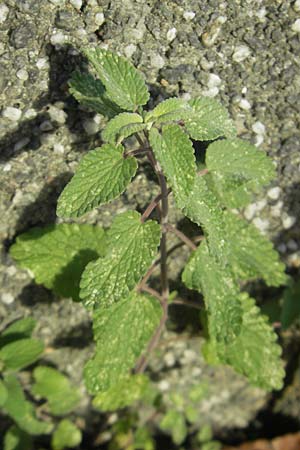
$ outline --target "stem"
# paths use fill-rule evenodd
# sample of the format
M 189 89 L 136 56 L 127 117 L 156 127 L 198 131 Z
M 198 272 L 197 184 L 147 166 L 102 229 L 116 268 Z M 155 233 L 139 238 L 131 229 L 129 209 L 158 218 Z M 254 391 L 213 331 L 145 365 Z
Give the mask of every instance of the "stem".
M 141 218 L 141 222 L 143 223 L 149 217 L 152 212 L 158 205 L 162 198 L 162 193 L 160 193 L 153 199 L 144 212 Z M 168 191 L 168 195 L 170 194 L 171 190 L 171 188 L 169 188 Z
M 197 174 L 198 176 L 202 176 L 207 174 L 208 172 L 209 174 L 209 171 L 206 167 L 205 169 L 198 171 Z
M 193 241 L 188 238 L 185 234 L 170 224 L 166 224 L 166 229 L 174 234 L 183 242 L 190 248 L 193 250 L 193 251 L 197 249 L 197 247 L 193 242 Z
M 171 305 L 175 304 L 176 305 L 183 305 L 188 307 L 195 308 L 201 310 L 204 308 L 199 303 L 192 301 L 186 301 L 182 299 L 175 299 L 169 304 Z
M 159 303 L 163 303 L 163 300 L 161 296 L 158 291 L 157 291 L 146 285 L 142 287 L 141 290 L 150 294 L 156 298 L 161 302 Z
M 151 147 L 146 147 L 144 148 L 140 147 L 140 148 L 128 151 L 123 154 L 123 157 L 126 158 L 130 156 L 138 156 L 143 154 L 149 152 L 150 148 Z

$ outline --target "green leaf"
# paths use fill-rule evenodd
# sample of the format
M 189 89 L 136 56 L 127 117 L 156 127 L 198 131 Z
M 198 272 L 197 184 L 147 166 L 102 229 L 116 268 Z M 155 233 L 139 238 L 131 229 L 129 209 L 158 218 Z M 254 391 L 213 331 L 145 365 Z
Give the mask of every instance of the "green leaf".
M 126 407 L 131 405 L 142 397 L 148 386 L 149 380 L 145 375 L 138 374 L 138 375 L 127 376 L 111 386 L 107 391 L 101 392 L 97 394 L 93 401 L 93 406 L 103 411 L 112 411 Z
M 142 224 L 140 214 L 134 211 L 128 211 L 117 216 L 114 221 L 112 226 L 108 233 L 108 238 L 110 245 L 110 250 L 106 257 L 88 264 L 83 274 L 80 285 L 81 289 L 80 294 L 84 304 L 88 309 L 111 306 L 115 302 L 127 296 L 129 292 L 133 289 L 144 274 L 152 262 L 156 254 L 160 238 L 160 227 L 156 221 L 148 221 Z
M 66 186 L 58 200 L 57 213 L 58 217 L 79 217 L 95 208 L 116 198 L 124 191 L 136 172 L 137 168 L 137 162 L 135 158 L 131 157 L 123 158 L 124 147 L 121 145 L 104 144 L 103 146 L 91 151 L 82 159 L 76 172 L 72 179 Z
M 242 320 L 242 308 L 239 299 L 239 289 L 234 280 L 230 271 L 226 268 L 217 263 L 214 257 L 209 254 L 209 250 L 205 240 L 193 253 L 188 263 L 185 267 L 182 277 L 183 281 L 190 289 L 194 289 L 203 293 L 208 313 L 209 327 L 209 333 L 211 337 L 217 341 L 231 342 L 238 336 L 241 330 Z
M 32 389 L 33 394 L 47 399 L 50 412 L 55 415 L 63 415 L 68 413 L 75 409 L 79 402 L 81 397 L 78 389 L 71 384 L 68 378 L 55 369 L 47 366 L 40 366 L 35 369 L 33 374 L 36 382 Z
M 192 143 L 188 137 L 178 125 L 168 125 L 163 127 L 161 136 L 157 129 L 153 128 L 150 131 L 150 143 L 154 151 L 155 155 L 161 166 L 172 188 L 178 207 L 183 208 L 193 187 L 196 174 L 196 166 L 194 152 Z
M 95 313 L 93 322 L 95 339 L 97 343 L 95 355 L 93 359 L 88 362 L 85 368 L 84 374 L 86 385 L 90 393 L 96 394 L 100 391 L 104 391 L 115 385 L 127 375 L 136 362 L 137 359 L 145 349 L 147 344 L 158 325 L 162 314 L 162 308 L 157 300 L 147 295 L 143 295 L 133 292 L 130 296 L 106 310 L 100 310 Z
M 30 317 L 27 317 L 16 321 L 11 324 L 1 333 L 0 340 L 0 348 L 9 343 L 19 339 L 30 338 L 33 331 L 36 325 L 36 320 Z
M 129 61 L 107 50 L 96 48 L 85 49 L 84 52 L 88 59 L 94 67 L 99 78 L 106 88 L 107 94 L 111 100 L 124 109 L 133 111 L 140 105 L 146 104 L 149 99 L 149 93 L 142 76 Z
M 206 97 L 200 97 L 195 99 L 190 100 L 189 105 L 193 108 L 193 113 L 185 119 L 185 127 L 192 138 L 199 141 L 213 140 L 221 136 L 232 137 L 236 135 L 236 129 L 227 111 L 217 100 Z
M 206 164 L 212 178 L 216 192 L 224 205 L 230 208 L 235 208 L 243 206 L 250 202 L 253 194 L 259 191 L 261 187 L 268 184 L 275 176 L 275 169 L 272 161 L 264 152 L 247 142 L 236 138 L 237 139 L 219 140 L 209 145 L 206 154 Z
M 32 450 L 33 446 L 33 442 L 31 436 L 20 429 L 16 426 L 14 425 L 9 428 L 4 437 L 4 450 Z
M 184 441 L 186 437 L 188 432 L 185 419 L 184 414 L 178 411 L 174 410 L 169 410 L 160 423 L 161 429 L 171 432 L 172 438 L 175 444 L 180 445 Z
M 287 277 L 284 272 L 285 268 L 284 264 L 279 261 L 279 255 L 274 249 L 272 243 L 266 238 L 252 225 L 230 212 L 224 212 L 226 227 L 225 235 L 229 247 L 228 262 L 237 278 L 241 280 L 260 278 L 264 279 L 269 286 L 279 286 L 287 282 Z
M 5 385 L 1 379 L 0 380 L 0 408 L 5 403 L 8 395 L 7 389 L 6 389 Z
M 72 74 L 72 78 L 69 82 L 69 91 L 75 98 L 78 102 L 87 107 L 92 109 L 98 113 L 110 118 L 121 112 L 121 109 L 107 96 L 105 88 L 101 81 L 94 79 L 94 77 L 88 73 L 81 73 L 77 71 Z
M 52 449 L 55 450 L 62 450 L 66 448 L 72 448 L 76 447 L 81 443 L 82 437 L 81 431 L 68 419 L 63 419 L 58 425 L 56 429 L 53 434 L 51 441 Z
M 148 112 L 145 116 L 145 123 L 153 122 L 158 123 L 163 123 L 173 121 L 178 121 L 183 119 L 190 115 L 193 111 L 192 107 L 184 100 L 177 98 L 170 98 L 158 104 L 153 110 Z
M 106 127 L 102 132 L 102 139 L 107 142 L 114 144 L 116 144 L 135 133 L 142 130 L 146 128 L 146 124 L 143 122 L 143 118 L 139 114 L 133 113 L 127 113 L 125 112 L 118 115 L 111 120 L 109 122 Z
M 26 400 L 20 384 L 16 377 L 13 375 L 9 375 L 4 378 L 5 385 L 8 392 L 8 396 L 3 408 L 4 412 L 10 416 L 23 431 L 27 432 L 31 435 L 47 434 L 51 432 L 53 425 L 50 423 L 40 421 L 36 419 L 34 412 L 34 408 L 32 404 Z
M 30 365 L 36 361 L 40 357 L 44 350 L 44 346 L 42 341 L 35 339 L 25 338 L 10 343 L 1 348 L 0 353 L 0 360 L 4 365 L 4 370 L 20 370 L 25 367 Z
M 79 284 L 81 275 L 86 265 L 93 260 L 105 254 L 105 236 L 102 228 L 88 225 L 66 224 L 60 224 L 58 225 L 53 225 L 43 228 L 34 228 L 18 237 L 15 244 L 10 248 L 10 253 L 14 259 L 16 259 L 20 266 L 28 269 L 33 273 L 37 283 L 42 284 L 56 293 L 64 297 L 71 297 L 75 300 L 79 300 Z
M 299 280 L 296 282 L 292 281 L 289 285 L 285 290 L 283 294 L 283 302 L 280 320 L 281 321 L 281 325 L 284 330 L 288 328 L 292 323 L 300 317 L 300 282 Z

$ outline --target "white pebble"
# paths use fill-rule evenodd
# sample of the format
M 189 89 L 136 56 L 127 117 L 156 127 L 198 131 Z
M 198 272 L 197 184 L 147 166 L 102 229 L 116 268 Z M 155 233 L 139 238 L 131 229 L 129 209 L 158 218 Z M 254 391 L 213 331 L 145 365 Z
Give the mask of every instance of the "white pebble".
M 297 19 L 293 24 L 291 28 L 292 30 L 293 31 L 297 33 L 300 33 L 300 19 Z
M 50 39 L 51 44 L 55 46 L 56 45 L 60 45 L 64 44 L 65 40 L 66 40 L 66 36 L 61 32 L 56 32 L 58 33 L 53 34 Z
M 242 98 L 239 102 L 238 105 L 241 109 L 245 110 L 249 110 L 251 109 L 251 105 L 247 99 Z
M 9 172 L 10 171 L 12 166 L 10 165 L 12 164 L 8 163 L 6 164 L 5 164 L 3 168 L 3 172 Z
M 0 7 L 0 23 L 4 23 L 6 20 L 8 16 L 9 10 L 9 9 L 6 4 L 1 4 Z
M 255 141 L 254 145 L 257 147 L 258 147 L 262 144 L 264 140 L 264 136 L 262 134 L 258 134 L 257 136 L 256 134 Z
M 273 200 L 277 200 L 279 197 L 281 192 L 281 188 L 279 187 L 274 187 L 270 189 L 269 189 L 267 193 L 268 197 Z
M 24 69 L 19 69 L 21 70 L 18 70 L 16 74 L 19 79 L 23 81 L 26 81 L 27 80 L 29 76 L 28 72 Z
M 287 215 L 289 214 L 283 213 L 282 218 L 282 224 L 284 229 L 290 229 L 296 222 L 296 217 L 292 216 Z
M 171 367 L 174 366 L 175 362 L 176 361 L 173 353 L 169 352 L 167 352 L 164 356 L 164 361 L 167 367 Z
M 165 63 L 164 59 L 159 55 L 157 54 L 155 54 L 151 56 L 151 64 L 154 68 L 161 69 L 163 66 L 164 68 Z
M 88 119 L 83 122 L 83 126 L 85 130 L 88 135 L 92 135 L 96 134 L 99 130 L 99 128 L 98 124 L 93 121 L 95 120 L 90 120 Z
M 47 57 L 42 57 L 44 58 L 39 58 L 36 63 L 36 65 L 40 70 L 49 68 L 49 61 Z
M 218 95 L 219 91 L 218 87 L 214 86 L 216 87 L 213 87 L 207 90 L 205 90 L 202 92 L 203 96 L 210 97 L 212 98 Z
M 234 61 L 239 62 L 241 62 L 245 60 L 251 53 L 250 49 L 246 46 L 245 45 L 241 45 L 241 46 L 236 47 L 232 57 Z
M 246 86 L 244 86 L 241 91 L 243 93 L 241 94 L 246 94 L 248 89 Z
M 80 10 L 80 9 L 82 6 L 82 0 L 70 0 L 71 5 L 78 10 Z
M 196 14 L 194 13 L 196 12 L 190 11 L 184 11 L 183 15 L 184 19 L 188 21 L 193 20 Z
M 191 100 L 191 94 L 187 92 L 185 93 L 184 93 L 180 96 L 183 100 L 187 101 Z
M 35 118 L 37 115 L 37 111 L 32 108 L 27 109 L 24 113 L 24 118 L 29 119 Z
M 15 266 L 12 265 L 8 267 L 6 271 L 9 276 L 14 276 L 17 272 L 17 270 Z
M 253 220 L 253 224 L 263 233 L 269 228 L 269 221 L 265 219 L 262 219 L 258 217 L 257 217 Z
M 51 120 L 55 121 L 60 124 L 64 124 L 66 122 L 67 116 L 66 112 L 63 110 L 51 105 L 48 110 L 49 115 L 51 119 Z
M 95 16 L 95 21 L 96 25 L 100 26 L 105 22 L 105 18 L 103 13 L 97 13 Z
M 209 88 L 213 88 L 220 85 L 222 82 L 221 78 L 217 75 L 212 73 L 208 75 L 210 76 L 209 77 L 208 82 L 207 84 Z
M 264 199 L 257 201 L 256 204 L 256 210 L 259 211 L 263 210 L 265 207 L 267 203 L 268 202 Z
M 261 135 L 265 134 L 265 125 L 263 124 L 259 121 L 255 122 L 252 126 L 252 129 L 256 134 Z
M 3 303 L 8 305 L 13 303 L 14 302 L 14 298 L 12 294 L 8 292 L 4 292 L 1 297 L 1 299 Z
M 168 381 L 167 380 L 163 380 L 159 382 L 158 387 L 160 391 L 167 391 L 170 387 L 170 385 Z
M 265 17 L 267 13 L 267 11 L 265 7 L 263 7 L 256 12 L 256 15 L 262 23 L 263 22 L 265 21 Z
M 170 29 L 169 29 L 166 36 L 168 41 L 170 42 L 174 40 L 176 38 L 177 30 L 176 28 L 172 28 Z
M 124 48 L 124 52 L 126 57 L 128 58 L 132 58 L 131 57 L 135 52 L 137 48 L 135 44 L 130 44 Z
M 5 118 L 15 122 L 19 121 L 22 115 L 22 111 L 18 108 L 12 107 L 6 107 L 2 112 L 3 117 L 5 117 Z
M 26 146 L 30 141 L 30 138 L 26 137 L 24 137 L 24 138 L 16 142 L 16 144 L 14 146 L 14 151 L 18 152 L 20 150 Z
M 55 143 L 53 147 L 54 152 L 58 154 L 63 154 L 65 149 L 64 150 L 64 146 L 63 145 L 59 143 Z
M 245 208 L 244 213 L 245 218 L 250 221 L 255 216 L 256 210 L 256 205 L 257 204 L 254 203 L 250 204 Z
M 270 212 L 272 217 L 280 217 L 281 215 L 282 210 L 283 206 L 283 202 L 281 201 L 280 201 L 275 204 L 275 205 L 270 208 Z
M 293 6 L 294 11 L 299 12 L 300 12 L 300 0 L 296 0 Z

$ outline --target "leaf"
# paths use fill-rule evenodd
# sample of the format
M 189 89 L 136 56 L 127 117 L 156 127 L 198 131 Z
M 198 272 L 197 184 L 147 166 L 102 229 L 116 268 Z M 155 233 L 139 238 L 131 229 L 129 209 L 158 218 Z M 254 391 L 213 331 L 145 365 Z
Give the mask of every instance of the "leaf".
M 18 237 L 15 244 L 10 249 L 10 254 L 18 262 L 21 267 L 29 269 L 33 274 L 37 283 L 42 284 L 49 289 L 51 289 L 57 294 L 64 297 L 71 297 L 75 300 L 79 300 L 79 284 L 81 275 L 87 263 L 99 257 L 104 255 L 106 246 L 104 232 L 102 228 L 88 225 L 68 224 L 60 224 L 58 225 L 51 225 L 44 228 L 34 228 Z
M 154 151 L 155 155 L 163 170 L 172 188 L 178 207 L 183 208 L 193 187 L 196 174 L 196 166 L 194 152 L 192 143 L 188 137 L 178 125 L 167 125 L 162 128 L 162 134 L 160 135 L 157 129 L 153 128 L 150 131 L 150 143 Z
M 124 109 L 134 111 L 137 107 L 137 106 L 146 104 L 149 99 L 149 93 L 142 76 L 129 61 L 107 50 L 96 48 L 90 48 L 83 51 L 95 69 L 98 76 L 106 88 L 107 94 L 111 100 Z
M 185 419 L 183 413 L 175 410 L 169 410 L 160 423 L 160 426 L 162 430 L 170 431 L 173 439 L 174 443 L 178 445 L 182 444 L 186 437 L 188 432 Z
M 133 113 L 127 113 L 125 112 L 118 115 L 108 122 L 105 129 L 102 132 L 102 139 L 107 142 L 114 144 L 120 143 L 123 139 L 128 137 L 133 134 L 146 128 L 146 124 L 143 122 L 143 118 L 139 114 Z
M 58 217 L 79 217 L 95 208 L 116 198 L 124 191 L 136 172 L 137 168 L 137 162 L 135 158 L 131 157 L 123 158 L 124 147 L 120 145 L 104 144 L 103 146 L 91 151 L 82 159 L 76 172 L 72 179 L 66 186 L 59 198 L 58 202 L 57 213 Z
M 239 373 L 243 374 L 248 377 L 251 383 L 266 390 L 281 389 L 283 385 L 284 372 L 282 362 L 280 358 L 281 353 L 281 349 L 277 342 L 277 336 L 268 322 L 266 317 L 260 314 L 259 308 L 255 305 L 255 301 L 243 292 L 240 297 L 241 303 L 243 310 L 243 325 L 240 333 L 236 340 L 229 345 L 217 344 L 214 342 L 210 343 L 216 350 L 220 362 L 231 366 Z
M 32 404 L 26 400 L 20 384 L 16 377 L 13 375 L 9 375 L 4 378 L 5 385 L 8 392 L 8 396 L 3 408 L 4 412 L 10 416 L 23 431 L 27 432 L 31 435 L 47 434 L 51 432 L 53 425 L 50 423 L 40 421 L 36 419 L 34 412 L 34 408 Z
M 37 339 L 25 338 L 10 343 L 1 348 L 0 353 L 0 360 L 4 365 L 4 370 L 20 370 L 27 366 L 31 365 L 33 363 L 40 357 L 44 350 L 43 342 Z
M 268 184 L 275 176 L 275 169 L 272 161 L 264 152 L 247 142 L 236 138 L 237 139 L 219 140 L 209 145 L 206 154 L 206 164 L 212 178 L 217 193 L 223 204 L 230 208 L 235 208 L 243 206 L 251 201 L 252 195 L 260 190 L 261 187 Z
M 47 399 L 50 412 L 55 415 L 63 415 L 68 413 L 75 409 L 79 402 L 81 397 L 78 389 L 71 384 L 68 378 L 55 369 L 47 366 L 40 366 L 35 369 L 33 374 L 35 379 L 35 383 L 32 389 L 33 394 Z
M 112 411 L 126 407 L 131 405 L 138 400 L 139 400 L 147 388 L 148 387 L 149 379 L 145 375 L 139 374 L 137 375 L 127 376 L 111 386 L 107 391 L 101 392 L 97 394 L 93 401 L 93 406 L 98 409 L 102 411 Z
M 94 332 L 94 336 L 97 343 L 95 355 L 85 366 L 84 375 L 86 386 L 90 393 L 96 394 L 101 391 L 105 391 L 114 386 L 123 378 L 127 376 L 130 370 L 135 364 L 137 359 L 145 349 L 147 344 L 158 325 L 162 314 L 162 308 L 157 300 L 147 295 L 142 295 L 134 292 L 118 303 L 112 305 L 110 309 L 95 311 L 93 320 Z
M 0 380 L 0 407 L 2 407 L 6 400 L 8 395 L 7 389 L 6 389 L 5 385 L 1 379 Z
M 80 285 L 81 289 L 80 294 L 85 307 L 89 309 L 109 306 L 121 299 L 127 296 L 130 291 L 134 288 L 146 271 L 152 262 L 156 254 L 160 238 L 160 227 L 158 223 L 151 220 L 144 223 L 140 222 L 141 215 L 134 211 L 128 211 L 116 217 L 111 228 L 108 233 L 108 238 L 110 245 L 110 250 L 105 258 L 101 258 L 89 264 L 83 273 Z
M 1 333 L 0 340 L 0 348 L 9 343 L 19 339 L 30 338 L 33 331 L 36 325 L 36 320 L 30 317 L 17 320 L 11 324 Z
M 228 262 L 237 278 L 241 280 L 260 278 L 264 279 L 269 286 L 279 286 L 287 282 L 287 277 L 284 272 L 285 268 L 284 264 L 279 261 L 279 255 L 274 249 L 272 243 L 267 239 L 252 225 L 230 212 L 224 212 L 226 226 L 226 230 L 225 234 L 229 249 L 228 256 Z
M 206 97 L 201 97 L 190 100 L 189 105 L 193 108 L 193 113 L 185 119 L 185 127 L 192 138 L 199 141 L 213 140 L 221 136 L 232 137 L 236 135 L 236 129 L 227 111 L 219 102 L 214 99 Z
M 294 281 L 290 282 L 288 287 L 284 290 L 283 297 L 283 302 L 280 320 L 281 322 L 282 329 L 285 330 L 296 320 L 300 317 L 300 282 L 299 280 L 295 282 Z
M 14 425 L 9 428 L 4 437 L 4 450 L 32 450 L 33 446 L 33 444 L 31 436 L 20 429 L 16 426 Z
M 98 113 L 110 118 L 121 112 L 121 109 L 113 102 L 110 99 L 107 95 L 104 85 L 102 84 L 100 80 L 96 80 L 93 76 L 88 73 L 82 73 L 77 71 L 72 74 L 72 78 L 69 82 L 69 91 L 75 98 L 78 102 L 87 107 L 90 108 Z
M 76 447 L 81 443 L 82 437 L 81 431 L 78 429 L 74 423 L 67 419 L 63 419 L 58 425 L 52 436 L 51 443 L 53 450 L 62 450 L 66 448 L 72 448 Z
M 153 110 L 148 112 L 145 116 L 145 123 L 153 122 L 158 123 L 163 123 L 173 121 L 178 121 L 183 119 L 190 115 L 193 111 L 192 107 L 184 100 L 177 98 L 171 98 L 166 100 L 165 100 L 158 104 Z
M 187 287 L 197 290 L 203 293 L 208 313 L 209 325 L 209 335 L 217 341 L 229 342 L 234 341 L 241 331 L 242 319 L 242 308 L 239 299 L 239 289 L 234 280 L 230 271 L 226 268 L 217 263 L 214 257 L 209 254 L 209 250 L 205 240 L 193 253 L 183 272 L 182 278 Z

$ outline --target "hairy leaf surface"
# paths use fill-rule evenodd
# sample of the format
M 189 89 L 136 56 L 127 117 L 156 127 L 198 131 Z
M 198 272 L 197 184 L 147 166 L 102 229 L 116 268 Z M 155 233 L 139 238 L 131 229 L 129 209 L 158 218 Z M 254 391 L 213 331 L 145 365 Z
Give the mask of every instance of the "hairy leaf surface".
M 166 100 L 165 100 L 156 106 L 153 110 L 148 112 L 145 117 L 145 122 L 148 123 L 150 122 L 161 123 L 173 121 L 178 121 L 183 119 L 189 115 L 193 112 L 193 110 L 189 103 L 181 99 L 177 98 L 171 98 Z
M 146 104 L 149 99 L 149 93 L 142 76 L 129 61 L 107 50 L 96 48 L 91 48 L 84 51 L 85 54 L 94 67 L 99 78 L 106 88 L 107 94 L 111 100 L 124 109 L 134 111 L 137 107 L 137 106 Z
M 15 244 L 11 247 L 10 252 L 13 258 L 17 260 L 21 267 L 29 269 L 33 274 L 37 283 L 42 284 L 59 295 L 66 297 L 71 297 L 75 300 L 79 300 L 79 284 L 81 275 L 87 264 L 98 257 L 104 255 L 105 251 L 105 236 L 102 228 L 88 225 L 68 224 L 61 224 L 57 225 L 53 225 L 43 228 L 34 228 L 18 237 Z
M 150 131 L 150 143 L 154 151 L 155 155 L 163 170 L 172 188 L 178 207 L 183 208 L 193 187 L 196 174 L 196 166 L 194 152 L 192 143 L 188 137 L 178 125 L 168 125 L 163 127 L 161 136 L 157 129 L 153 128 Z
M 143 351 L 158 325 L 162 314 L 161 306 L 157 300 L 147 295 L 143 295 L 133 292 L 128 297 L 113 305 L 108 310 L 100 310 L 94 313 L 94 319 L 93 323 L 94 331 L 94 336 L 97 344 L 94 358 L 87 363 L 84 373 L 86 385 L 89 391 L 95 394 L 100 391 L 105 391 L 114 386 L 127 375 L 132 368 Z
M 247 142 L 236 138 L 237 139 L 220 140 L 209 145 L 206 154 L 206 163 L 214 184 L 216 192 L 224 205 L 230 208 L 234 208 L 243 206 L 250 202 L 253 194 L 259 191 L 261 187 L 268 184 L 275 176 L 275 169 L 272 161 L 264 152 Z
M 19 370 L 33 363 L 40 357 L 44 350 L 43 342 L 37 339 L 26 338 L 24 339 L 20 339 L 10 343 L 1 348 L 0 353 L 0 360 L 4 365 L 5 371 L 6 369 L 15 370 Z
M 103 146 L 91 151 L 82 159 L 76 172 L 72 179 L 66 186 L 59 198 L 58 202 L 57 213 L 58 217 L 79 217 L 95 208 L 116 198 L 124 191 L 136 172 L 137 168 L 137 161 L 134 157 L 123 158 L 124 147 L 120 145 L 104 144 Z
M 81 432 L 74 423 L 67 419 L 63 419 L 58 425 L 53 434 L 51 441 L 51 445 L 53 450 L 63 450 L 66 448 L 73 448 L 78 446 L 81 442 L 82 436 Z
M 116 217 L 111 228 L 108 233 L 108 237 L 110 250 L 106 256 L 88 264 L 83 274 L 80 285 L 81 289 L 80 294 L 84 304 L 88 309 L 111 306 L 115 302 L 127 296 L 129 292 L 133 289 L 144 274 L 152 262 L 156 254 L 160 238 L 160 227 L 157 222 L 153 221 L 141 222 L 141 215 L 134 211 L 128 211 Z
M 185 119 L 185 127 L 192 138 L 196 140 L 206 141 L 207 140 L 212 140 L 222 136 L 227 137 L 231 137 L 236 135 L 236 129 L 227 111 L 219 102 L 212 98 L 206 97 L 200 97 L 195 99 L 190 100 L 189 103 L 193 110 L 193 113 Z
M 143 122 L 143 118 L 139 114 L 135 113 L 127 113 L 125 112 L 118 115 L 111 120 L 109 122 L 106 127 L 102 132 L 102 137 L 104 141 L 114 144 L 116 144 L 124 139 L 137 132 L 142 130 L 147 126 Z

